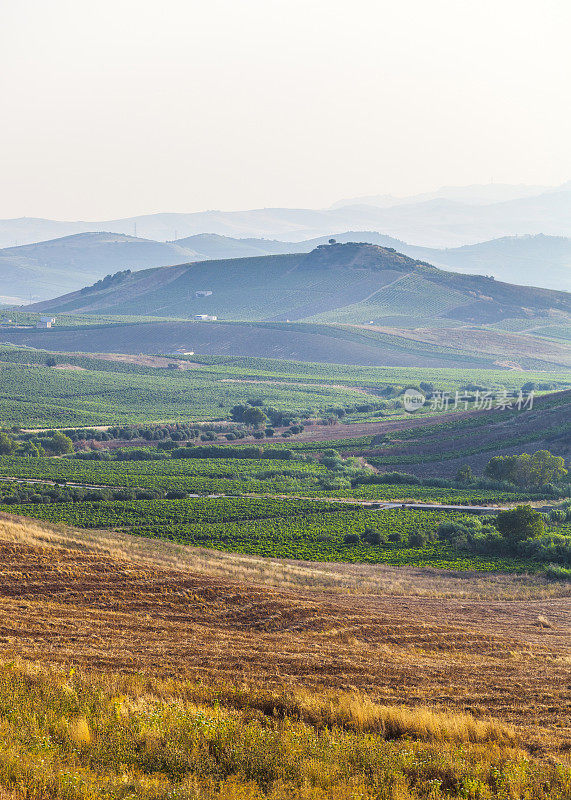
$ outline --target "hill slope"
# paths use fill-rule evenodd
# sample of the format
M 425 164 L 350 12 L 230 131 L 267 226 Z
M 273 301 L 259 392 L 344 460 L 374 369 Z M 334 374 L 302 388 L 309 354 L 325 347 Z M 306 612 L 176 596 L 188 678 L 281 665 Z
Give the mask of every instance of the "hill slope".
M 437 415 L 403 433 L 398 431 L 380 436 L 367 451 L 368 455 L 378 456 L 374 463 L 382 470 L 401 470 L 424 477 L 454 477 L 461 466 L 468 464 L 476 474 L 480 474 L 491 457 L 534 452 L 545 449 L 568 460 L 571 450 L 569 423 L 571 416 L 571 391 L 565 391 L 534 398 L 533 408 L 519 412 L 494 410 L 476 412 L 458 420 L 449 418 L 440 423 Z
M 214 234 L 199 234 L 167 243 L 117 234 L 90 232 L 23 246 L 0 250 L 0 299 L 12 305 L 33 300 L 42 301 L 60 294 L 74 291 L 109 274 L 125 269 L 138 270 L 189 261 L 202 261 L 284 254 L 307 253 L 328 241 L 330 237 L 325 236 L 300 242 L 288 242 L 270 239 L 250 238 L 242 239 Z M 503 238 L 458 248 L 442 249 L 415 246 L 389 236 L 372 231 L 348 231 L 334 235 L 335 241 L 343 243 L 358 241 L 395 249 L 415 259 L 421 259 L 448 270 L 481 273 L 519 284 L 566 290 L 571 290 L 571 239 L 541 235 Z
M 501 283 L 487 277 L 446 272 L 387 248 L 361 243 L 337 243 L 318 247 L 309 253 L 202 262 L 135 272 L 32 307 L 36 311 L 128 314 L 189 317 L 199 314 L 211 314 L 223 319 L 312 320 L 358 324 L 396 324 L 413 318 L 433 324 L 435 319 L 483 324 L 495 322 L 506 318 L 567 317 L 571 314 L 571 296 L 567 293 Z M 207 296 L 196 296 L 203 291 L 213 292 Z
M 356 241 L 393 248 L 413 258 L 423 260 L 444 269 L 490 275 L 499 280 L 525 285 L 569 291 L 571 287 L 571 238 L 548 236 L 542 234 L 505 237 L 462 247 L 441 249 L 416 246 L 390 236 L 373 231 L 349 231 L 331 234 L 340 243 Z M 277 240 L 249 238 L 241 239 L 213 234 L 201 234 L 179 240 L 175 243 L 197 252 L 197 260 L 222 259 L 266 255 L 309 252 L 319 245 L 326 244 L 331 236 L 324 236 L 299 242 L 286 242 Z
M 201 355 L 238 356 L 372 366 L 400 366 L 470 368 L 493 368 L 498 362 L 497 354 L 480 354 L 464 349 L 414 341 L 394 335 L 330 325 L 315 325 L 299 323 L 211 323 L 178 322 L 174 321 L 92 326 L 76 329 L 63 327 L 46 330 L 2 329 L 2 342 L 62 352 L 113 353 L 171 353 L 189 350 Z M 570 366 L 567 350 L 559 346 L 555 354 L 550 345 L 543 344 L 543 350 L 538 353 L 518 353 L 518 360 L 525 368 L 547 370 Z
M 88 282 L 92 282 L 118 270 L 146 268 L 178 263 L 182 261 L 197 258 L 197 253 L 177 243 L 165 243 L 114 233 L 91 233 L 77 234 L 57 239 L 0 250 L 0 290 L 3 295 L 25 298 L 46 299 L 57 293 L 66 293 L 80 288 Z

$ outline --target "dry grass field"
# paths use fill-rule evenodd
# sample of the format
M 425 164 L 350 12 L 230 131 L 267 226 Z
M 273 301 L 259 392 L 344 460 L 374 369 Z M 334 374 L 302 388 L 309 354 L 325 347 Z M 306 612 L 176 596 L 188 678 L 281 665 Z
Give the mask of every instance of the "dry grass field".
M 270 690 L 288 688 L 364 692 L 377 703 L 413 707 L 430 706 L 483 719 L 490 716 L 514 728 L 526 752 L 571 763 L 571 597 L 560 584 L 547 584 L 537 577 L 482 576 L 396 568 L 363 568 L 279 563 L 181 547 L 102 532 L 78 532 L 4 517 L 0 522 L 2 568 L 0 584 L 0 661 L 16 658 L 99 671 L 140 672 L 166 678 L 174 676 L 213 685 L 227 682 Z M 309 571 L 317 572 L 313 585 Z

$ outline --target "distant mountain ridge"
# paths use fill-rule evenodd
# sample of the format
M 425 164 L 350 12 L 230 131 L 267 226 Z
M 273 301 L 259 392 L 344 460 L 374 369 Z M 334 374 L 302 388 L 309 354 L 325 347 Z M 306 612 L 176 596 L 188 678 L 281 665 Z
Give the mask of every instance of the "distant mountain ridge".
M 463 186 L 444 186 L 437 190 L 409 196 L 373 195 L 344 199 L 332 204 L 330 208 L 341 208 L 351 205 L 371 205 L 385 208 L 397 205 L 403 205 L 422 202 L 437 199 L 451 200 L 475 205 L 495 203 L 532 196 L 564 188 L 560 187 L 518 185 L 492 183 L 486 184 Z
M 91 232 L 78 234 L 28 245 L 0 250 L 0 296 L 20 297 L 23 301 L 52 297 L 59 292 L 68 292 L 120 269 L 139 269 L 178 263 L 198 258 L 199 254 L 176 243 L 166 243 L 106 232 Z
M 267 208 L 239 211 L 206 211 L 191 213 L 161 213 L 97 222 L 76 221 L 72 222 L 27 218 L 0 221 L 0 246 L 9 247 L 85 232 L 105 231 L 163 241 L 171 241 L 199 234 L 210 233 L 239 238 L 268 238 L 297 241 L 325 235 L 334 230 L 376 230 L 419 246 L 454 247 L 505 236 L 541 233 L 554 236 L 571 236 L 571 185 L 564 184 L 560 187 L 529 195 L 522 190 L 510 189 L 511 198 L 507 189 L 476 187 L 457 187 L 453 190 L 425 194 L 382 207 L 374 203 L 374 198 L 367 198 L 368 203 L 357 200 L 348 205 L 326 209 Z

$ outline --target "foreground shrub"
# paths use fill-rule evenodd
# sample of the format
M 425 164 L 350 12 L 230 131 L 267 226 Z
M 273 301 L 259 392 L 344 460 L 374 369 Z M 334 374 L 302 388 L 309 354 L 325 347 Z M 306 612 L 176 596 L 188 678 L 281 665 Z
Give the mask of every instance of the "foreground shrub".
M 497 528 L 503 536 L 510 544 L 514 545 L 527 539 L 541 536 L 544 532 L 545 528 L 542 514 L 528 505 L 520 505 L 513 509 L 499 512 L 496 518 L 495 524 Z
M 501 722 L 433 709 L 384 706 L 357 692 L 313 692 L 305 689 L 271 690 L 223 685 L 214 688 L 174 679 L 161 681 L 145 675 L 93 675 L 14 663 L 0 667 L 0 786 L 12 795 L 47 800 L 121 800 L 266 800 L 398 800 L 522 798 L 537 800 L 561 800 L 569 795 L 571 772 L 567 766 L 536 762 L 520 753 L 514 731 Z
M 519 554 L 525 557 L 563 564 L 571 566 L 571 537 L 558 534 L 548 534 L 535 539 L 530 539 L 519 543 L 517 549 Z

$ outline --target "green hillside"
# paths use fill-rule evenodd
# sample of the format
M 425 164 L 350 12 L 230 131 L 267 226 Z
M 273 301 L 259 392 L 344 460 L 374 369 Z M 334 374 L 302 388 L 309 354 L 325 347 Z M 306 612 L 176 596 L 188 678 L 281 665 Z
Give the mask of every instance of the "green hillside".
M 491 368 L 490 362 L 471 360 L 463 370 L 455 369 L 452 357 L 445 367 L 430 367 L 438 360 L 426 354 L 414 364 L 414 353 L 409 354 L 409 366 L 390 367 L 342 365 L 258 358 L 192 356 L 175 358 L 103 356 L 0 346 L 0 419 L 5 426 L 42 427 L 93 425 L 133 422 L 228 419 L 232 406 L 254 399 L 283 411 L 299 412 L 307 408 L 319 416 L 333 409 L 353 410 L 360 421 L 408 417 L 399 401 L 405 386 L 427 381 L 452 394 L 470 384 L 516 392 L 531 380 L 539 391 L 571 389 L 571 374 L 563 370 L 528 372 Z M 142 325 L 107 328 L 110 337 L 117 337 L 127 329 L 140 336 Z M 249 329 L 250 338 L 264 338 L 264 327 Z M 61 334 L 71 341 L 79 332 L 62 330 Z M 106 330 L 100 328 L 85 332 L 98 336 Z M 361 340 L 350 346 L 364 347 Z M 283 329 L 269 332 L 283 335 Z
M 320 246 L 308 253 L 201 262 L 121 274 L 82 290 L 32 307 L 39 311 L 187 317 L 203 314 L 216 316 L 220 320 L 313 320 L 351 324 L 406 325 L 412 316 L 417 325 L 433 326 L 436 319 L 476 324 L 497 322 L 507 318 L 537 318 L 542 324 L 554 314 L 571 317 L 571 297 L 568 293 L 502 283 L 490 278 L 446 272 L 387 248 L 360 243 L 336 243 Z M 207 296 L 196 296 L 204 291 L 213 292 Z
M 0 250 L 0 291 L 2 295 L 43 300 L 52 297 L 57 293 L 70 292 L 79 289 L 87 283 L 103 278 L 106 274 L 126 269 L 139 270 L 143 268 L 174 264 L 197 257 L 195 252 L 176 243 L 159 242 L 115 233 L 93 232 L 76 234 L 58 239 L 13 247 Z

